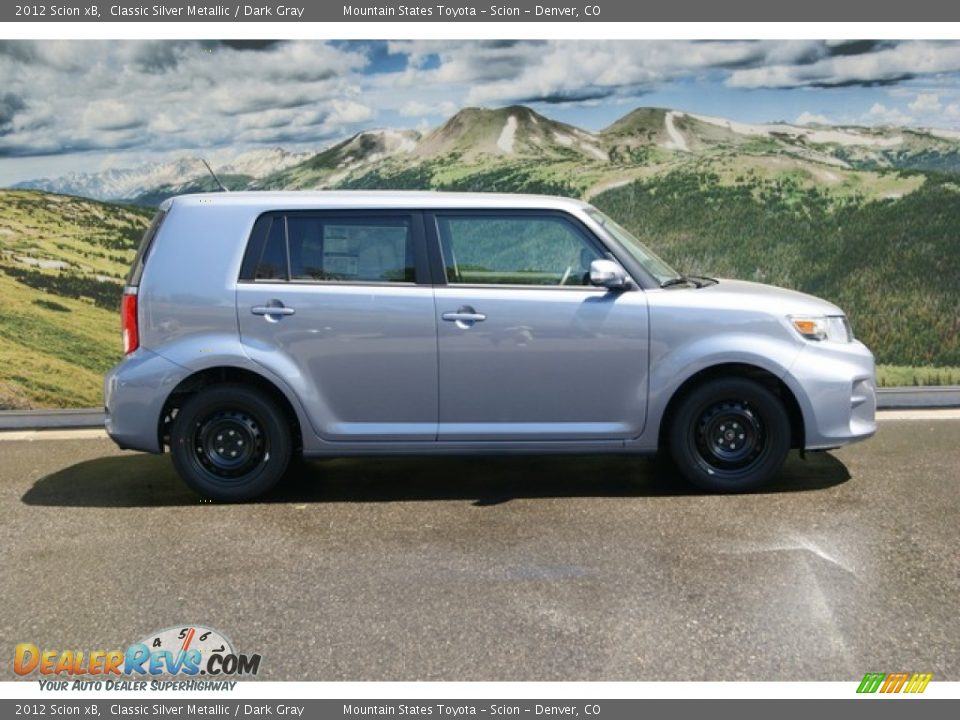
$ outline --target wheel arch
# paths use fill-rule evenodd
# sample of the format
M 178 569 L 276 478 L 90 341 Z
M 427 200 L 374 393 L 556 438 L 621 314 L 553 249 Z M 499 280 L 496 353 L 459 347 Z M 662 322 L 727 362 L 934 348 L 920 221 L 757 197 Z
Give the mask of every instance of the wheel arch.
M 302 452 L 303 441 L 301 420 L 289 397 L 275 382 L 254 371 L 242 367 L 221 365 L 198 370 L 180 381 L 167 397 L 160 415 L 157 431 L 161 449 L 169 445 L 169 427 L 177 411 L 189 397 L 206 388 L 214 385 L 226 383 L 239 383 L 256 387 L 275 401 L 282 411 L 291 429 L 294 452 Z
M 803 412 L 795 394 L 786 383 L 768 370 L 748 363 L 736 362 L 729 362 L 709 366 L 698 371 L 681 383 L 673 393 L 667 403 L 659 426 L 658 449 L 666 449 L 669 430 L 674 414 L 682 399 L 702 384 L 708 381 L 720 378 L 742 378 L 752 380 L 762 385 L 775 394 L 782 402 L 789 418 L 791 429 L 791 449 L 803 449 L 805 442 L 805 429 Z

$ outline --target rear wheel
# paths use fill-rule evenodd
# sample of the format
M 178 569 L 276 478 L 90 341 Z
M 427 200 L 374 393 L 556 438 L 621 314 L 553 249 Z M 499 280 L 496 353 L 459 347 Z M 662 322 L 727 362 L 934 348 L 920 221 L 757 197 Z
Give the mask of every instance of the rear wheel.
M 717 492 L 740 492 L 753 489 L 770 480 L 782 467 L 790 447 L 791 430 L 789 418 L 779 398 L 764 386 L 752 380 L 741 378 L 719 378 L 696 387 L 683 398 L 673 414 L 668 437 L 671 456 L 678 469 L 691 483 L 705 490 Z
M 171 428 L 170 441 L 173 464 L 181 478 L 192 488 L 205 497 L 228 502 L 252 499 L 269 490 L 282 477 L 290 462 L 292 451 L 291 432 L 283 412 L 269 396 L 252 387 L 238 384 L 222 384 L 206 388 L 190 398 L 178 412 Z

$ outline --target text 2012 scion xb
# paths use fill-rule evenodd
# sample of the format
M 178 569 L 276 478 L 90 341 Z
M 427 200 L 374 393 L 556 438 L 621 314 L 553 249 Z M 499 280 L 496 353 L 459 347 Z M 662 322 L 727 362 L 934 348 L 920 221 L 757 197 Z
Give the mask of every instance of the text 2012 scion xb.
M 760 486 L 777 473 L 791 448 L 821 451 L 864 439 L 875 433 L 874 360 L 837 306 L 816 297 L 755 283 L 681 275 L 615 222 L 585 202 L 562 198 L 515 195 L 400 192 L 253 193 L 185 195 L 164 201 L 140 246 L 121 301 L 125 358 L 105 379 L 106 429 L 119 447 L 157 453 L 169 446 L 175 467 L 186 483 L 204 496 L 227 501 L 253 498 L 277 483 L 295 457 L 452 453 L 668 453 L 681 474 L 702 489 L 738 492 Z

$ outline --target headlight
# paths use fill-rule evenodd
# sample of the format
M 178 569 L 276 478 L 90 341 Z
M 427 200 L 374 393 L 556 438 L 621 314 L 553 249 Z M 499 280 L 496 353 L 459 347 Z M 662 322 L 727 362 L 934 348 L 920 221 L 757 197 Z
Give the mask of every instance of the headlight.
M 790 316 L 789 319 L 791 324 L 800 335 L 809 340 L 818 341 L 827 341 L 843 343 L 849 343 L 854 339 L 850 323 L 844 315 L 837 316 Z

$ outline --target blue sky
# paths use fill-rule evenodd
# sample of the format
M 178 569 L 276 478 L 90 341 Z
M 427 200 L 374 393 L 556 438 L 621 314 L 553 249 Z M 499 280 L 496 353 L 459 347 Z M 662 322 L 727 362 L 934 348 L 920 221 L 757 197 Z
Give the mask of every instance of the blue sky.
M 925 41 L 461 41 L 358 41 L 0 41 L 0 185 L 70 172 L 94 172 L 189 154 L 204 154 L 225 163 L 232 155 L 262 146 L 315 151 L 363 129 L 382 127 L 431 129 L 462 107 L 526 104 L 547 116 L 598 131 L 637 106 L 660 106 L 748 122 L 826 123 L 960 128 L 960 43 Z

